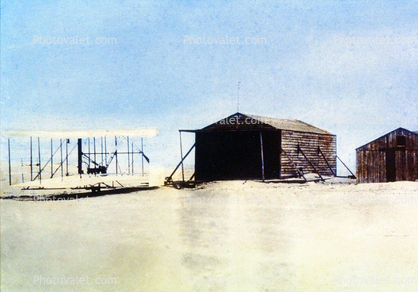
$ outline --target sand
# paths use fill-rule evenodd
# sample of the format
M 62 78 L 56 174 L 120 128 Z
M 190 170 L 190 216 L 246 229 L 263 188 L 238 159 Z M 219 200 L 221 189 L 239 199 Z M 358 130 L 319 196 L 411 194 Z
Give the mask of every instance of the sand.
M 30 201 L 1 200 L 1 291 L 380 291 L 418 291 L 417 249 L 418 243 L 418 182 L 404 182 L 373 184 L 349 184 L 339 181 L 323 183 L 289 184 L 270 184 L 248 181 L 229 181 L 206 184 L 194 189 L 175 189 L 167 187 L 125 194 L 86 198 L 76 200 Z

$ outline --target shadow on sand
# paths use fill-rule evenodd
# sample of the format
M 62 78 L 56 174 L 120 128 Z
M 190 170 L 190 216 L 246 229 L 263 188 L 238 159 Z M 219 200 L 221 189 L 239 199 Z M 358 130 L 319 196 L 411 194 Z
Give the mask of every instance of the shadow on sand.
M 1 197 L 1 199 L 8 199 L 20 201 L 37 201 L 41 202 L 50 201 L 56 201 L 73 200 L 92 197 L 106 196 L 107 195 L 122 194 L 140 191 L 144 191 L 158 189 L 158 186 L 146 187 L 126 187 L 107 190 L 108 189 L 104 189 L 97 191 L 86 191 L 74 192 L 68 193 L 64 191 L 63 193 L 43 195 L 35 195 L 29 196 L 25 195 L 21 196 L 13 196 Z

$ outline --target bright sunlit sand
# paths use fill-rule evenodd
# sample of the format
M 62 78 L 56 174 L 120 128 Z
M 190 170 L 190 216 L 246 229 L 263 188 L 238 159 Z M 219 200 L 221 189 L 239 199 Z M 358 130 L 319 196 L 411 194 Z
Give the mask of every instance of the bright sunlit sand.
M 26 202 L 1 199 L 2 245 L 2 290 L 7 291 L 379 291 L 418 291 L 418 277 L 416 268 L 418 233 L 418 182 L 404 182 L 373 184 L 320 183 L 290 184 L 264 183 L 248 181 L 227 181 L 204 184 L 195 189 L 176 190 L 168 187 L 123 194 L 73 200 Z M 80 277 L 89 283 L 80 283 Z

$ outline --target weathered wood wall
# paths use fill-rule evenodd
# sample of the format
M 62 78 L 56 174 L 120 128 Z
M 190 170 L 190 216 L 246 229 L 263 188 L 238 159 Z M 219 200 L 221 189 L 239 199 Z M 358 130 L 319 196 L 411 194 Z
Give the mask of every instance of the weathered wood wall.
M 282 177 L 296 175 L 296 169 L 301 168 L 304 173 L 315 172 L 313 168 L 298 149 L 298 146 L 311 162 L 321 175 L 331 175 L 336 174 L 336 158 L 337 154 L 336 147 L 336 135 L 331 135 L 310 133 L 284 130 L 282 130 L 282 148 L 284 152 L 282 155 Z M 322 155 L 318 150 L 319 147 L 331 167 L 330 168 Z
M 263 133 L 263 145 L 265 176 L 266 180 L 297 175 L 300 168 L 304 173 L 318 172 L 322 175 L 327 175 L 331 176 L 336 174 L 336 136 L 325 131 L 297 120 L 257 119 L 238 113 L 199 130 L 195 131 L 196 137 L 195 167 L 197 180 L 240 179 L 255 178 L 259 179 L 260 174 L 261 160 L 256 157 L 260 152 L 259 133 Z M 253 146 L 243 151 L 239 151 L 241 145 L 254 140 Z M 250 159 L 251 154 L 255 157 Z M 311 130 L 305 132 L 303 129 Z M 286 129 L 280 127 L 289 127 Z M 298 128 L 302 130 L 293 130 Z M 306 160 L 303 154 L 307 156 Z
M 357 160 L 357 174 L 358 182 L 362 183 L 375 182 L 402 181 L 413 181 L 418 179 L 418 135 L 405 129 L 399 128 L 361 147 L 357 148 L 356 152 Z M 400 139 L 397 137 L 406 137 Z
M 376 182 L 386 182 L 386 153 L 382 151 L 363 150 L 361 151 L 357 151 L 356 155 L 357 159 L 357 171 L 356 175 L 359 183 Z

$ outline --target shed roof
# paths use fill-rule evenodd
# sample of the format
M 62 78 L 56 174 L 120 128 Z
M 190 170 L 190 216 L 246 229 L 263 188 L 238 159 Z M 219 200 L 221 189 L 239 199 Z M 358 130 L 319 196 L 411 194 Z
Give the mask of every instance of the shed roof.
M 254 119 L 259 120 L 277 129 L 294 131 L 305 132 L 315 133 L 322 134 L 332 134 L 330 131 L 320 128 L 317 127 L 302 121 L 294 119 L 283 119 L 267 117 L 260 116 L 254 115 L 247 115 L 250 117 Z
M 283 119 L 247 114 L 243 114 L 238 112 L 230 116 L 220 120 L 217 122 L 203 128 L 199 130 L 183 130 L 181 131 L 198 132 L 205 131 L 228 130 L 240 130 L 269 129 L 284 130 L 304 132 L 322 134 L 332 135 L 332 133 L 324 129 L 319 128 L 299 120 L 293 119 Z
M 398 128 L 381 136 L 380 137 L 373 140 L 357 148 L 356 147 L 356 151 L 362 150 L 362 149 L 379 140 L 395 132 L 397 132 L 406 131 L 406 132 L 416 136 L 418 136 L 418 132 L 414 132 L 401 127 Z

